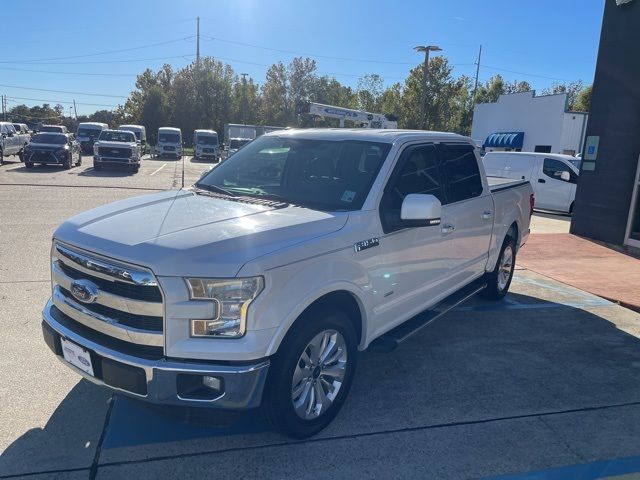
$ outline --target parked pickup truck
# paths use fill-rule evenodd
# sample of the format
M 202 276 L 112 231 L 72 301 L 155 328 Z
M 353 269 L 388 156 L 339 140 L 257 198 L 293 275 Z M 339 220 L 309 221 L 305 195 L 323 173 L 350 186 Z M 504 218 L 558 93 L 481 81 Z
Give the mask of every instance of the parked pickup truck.
M 23 161 L 24 149 L 29 140 L 17 132 L 13 124 L 8 122 L 0 122 L 0 165 L 4 164 L 4 157 L 12 155 L 18 155 L 20 160 Z
M 102 170 L 103 165 L 123 165 L 130 169 L 134 173 L 139 171 L 141 156 L 141 147 L 133 132 L 126 130 L 103 130 L 100 134 L 97 141 L 93 144 L 94 156 L 93 164 L 96 171 Z
M 281 131 L 262 136 L 207 173 L 192 187 L 131 198 L 97 208 L 69 219 L 54 232 L 51 254 L 52 296 L 43 311 L 43 335 L 50 349 L 73 370 L 95 383 L 122 394 L 155 403 L 233 409 L 261 407 L 267 419 L 283 434 L 299 438 L 315 434 L 332 420 L 344 402 L 354 378 L 359 351 L 369 347 L 388 351 L 454 306 L 478 292 L 489 299 L 501 299 L 510 287 L 517 252 L 528 236 L 534 194 L 528 181 L 487 180 L 472 140 L 455 134 L 394 130 L 309 129 Z

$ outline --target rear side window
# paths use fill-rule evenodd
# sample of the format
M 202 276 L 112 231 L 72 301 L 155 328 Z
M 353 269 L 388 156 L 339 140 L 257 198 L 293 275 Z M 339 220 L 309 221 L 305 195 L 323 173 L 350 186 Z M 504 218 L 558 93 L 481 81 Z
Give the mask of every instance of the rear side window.
M 483 189 L 481 177 L 475 155 L 473 146 L 466 144 L 441 144 L 441 171 L 445 179 L 446 194 L 448 203 L 453 203 L 475 197 L 480 195 Z

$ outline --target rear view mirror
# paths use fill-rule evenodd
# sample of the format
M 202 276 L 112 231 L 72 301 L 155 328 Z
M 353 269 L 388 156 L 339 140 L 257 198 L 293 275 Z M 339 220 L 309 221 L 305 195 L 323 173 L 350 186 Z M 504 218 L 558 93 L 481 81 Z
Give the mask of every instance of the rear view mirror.
M 427 226 L 440 224 L 442 207 L 440 202 L 435 196 L 428 194 L 408 194 L 403 200 L 401 208 L 401 220 L 409 226 Z
M 569 172 L 567 171 L 562 171 L 561 174 L 561 180 L 568 182 L 570 181 L 571 177 Z

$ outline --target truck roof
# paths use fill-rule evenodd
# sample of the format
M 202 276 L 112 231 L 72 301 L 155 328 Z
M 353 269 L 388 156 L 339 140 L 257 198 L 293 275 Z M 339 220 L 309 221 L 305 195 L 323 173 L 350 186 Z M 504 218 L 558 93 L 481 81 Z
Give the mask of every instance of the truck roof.
M 124 125 L 119 125 L 118 129 L 123 129 L 127 128 L 140 130 L 144 130 L 145 128 L 145 127 L 141 125 L 129 124 L 122 124 Z
M 160 127 L 158 130 L 177 132 L 181 133 L 181 131 L 179 128 L 173 127 Z
M 203 129 L 197 129 L 193 132 L 195 133 L 199 133 L 216 134 L 217 136 L 217 132 L 215 130 Z
M 81 122 L 77 125 L 88 126 L 95 126 L 104 127 L 108 128 L 108 124 L 100 122 Z
M 266 133 L 265 136 L 273 136 L 292 137 L 308 139 L 325 140 L 356 140 L 387 143 L 393 143 L 399 140 L 453 141 L 461 141 L 474 144 L 472 139 L 458 134 L 452 133 L 432 131 L 396 129 L 330 128 L 315 128 L 313 129 L 290 129 Z

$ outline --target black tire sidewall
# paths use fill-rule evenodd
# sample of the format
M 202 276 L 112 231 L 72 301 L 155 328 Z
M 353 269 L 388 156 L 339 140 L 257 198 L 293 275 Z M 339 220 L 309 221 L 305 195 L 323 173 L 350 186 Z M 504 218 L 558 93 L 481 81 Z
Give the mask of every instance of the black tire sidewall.
M 494 300 L 500 300 L 506 295 L 510 287 L 513 277 L 516 259 L 516 250 L 515 241 L 511 236 L 507 236 L 503 243 L 494 269 L 491 273 L 487 275 L 487 286 L 480 295 L 487 299 Z M 508 246 L 511 246 L 512 252 L 512 262 L 510 278 L 504 288 L 500 289 L 498 284 L 498 280 L 501 262 L 505 251 Z
M 313 435 L 328 425 L 338 413 L 347 397 L 355 374 L 358 354 L 356 333 L 350 320 L 343 312 L 323 309 L 299 319 L 290 330 L 280 346 L 278 353 L 273 357 L 263 399 L 263 410 L 268 420 L 277 430 L 286 435 L 295 438 L 305 438 Z M 327 329 L 334 329 L 343 335 L 347 348 L 347 366 L 344 381 L 336 398 L 326 412 L 311 420 L 302 419 L 295 412 L 291 397 L 291 382 L 296 364 L 303 350 L 315 335 Z

